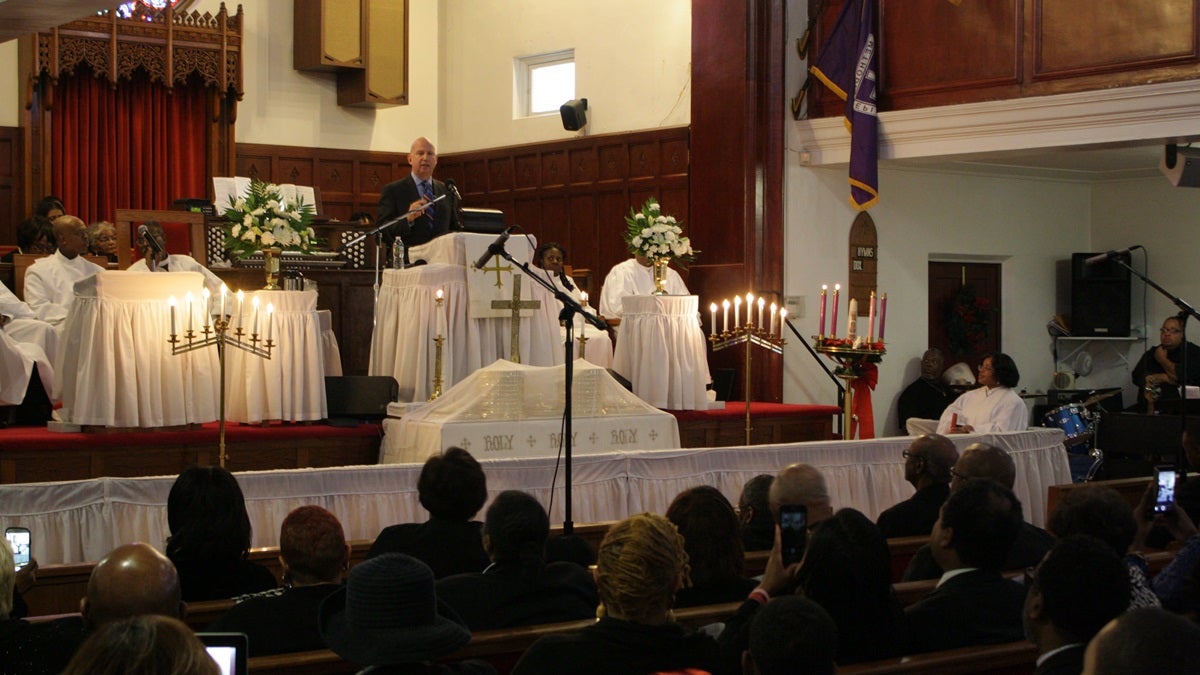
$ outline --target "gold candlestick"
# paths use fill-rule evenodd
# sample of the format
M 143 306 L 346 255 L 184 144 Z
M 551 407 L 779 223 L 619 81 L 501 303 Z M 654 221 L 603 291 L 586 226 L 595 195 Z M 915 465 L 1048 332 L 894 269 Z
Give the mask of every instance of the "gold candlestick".
M 445 340 L 444 336 L 439 335 L 434 338 L 435 346 L 435 362 L 432 391 L 428 401 L 433 401 L 439 398 L 442 394 L 443 380 L 442 376 L 443 362 L 443 344 Z

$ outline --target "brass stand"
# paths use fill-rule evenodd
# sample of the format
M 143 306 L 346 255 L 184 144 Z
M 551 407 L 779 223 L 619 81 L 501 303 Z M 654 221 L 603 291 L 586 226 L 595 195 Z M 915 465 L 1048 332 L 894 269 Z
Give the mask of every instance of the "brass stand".
M 782 348 L 786 341 L 780 336 L 771 335 L 761 327 L 756 327 L 753 322 L 749 322 L 744 326 L 738 327 L 731 331 L 723 331 L 718 334 L 709 334 L 708 339 L 714 352 L 746 343 L 745 352 L 745 374 L 744 383 L 745 405 L 745 437 L 747 446 L 751 444 L 752 423 L 751 418 L 751 394 L 752 352 L 755 345 L 781 355 Z
M 435 361 L 432 385 L 432 391 L 428 401 L 433 401 L 437 399 L 442 395 L 443 381 L 443 349 L 446 338 L 442 334 L 439 326 L 439 331 L 433 340 L 435 344 Z M 436 308 L 436 321 L 440 322 L 445 300 L 440 289 L 435 300 Z M 519 285 L 519 277 L 517 279 Z
M 850 440 L 854 424 L 853 407 L 854 391 L 851 383 L 860 377 L 860 370 L 866 363 L 879 362 L 886 349 L 882 342 L 870 343 L 872 348 L 846 346 L 842 344 L 831 344 L 825 336 L 814 336 L 815 350 L 824 354 L 839 364 L 834 374 L 846 383 L 843 404 L 842 440 Z
M 231 339 L 229 335 L 230 315 L 223 315 L 215 319 L 211 325 L 206 320 L 200 332 L 201 338 L 191 327 L 189 315 L 189 326 L 182 336 L 175 334 L 173 325 L 168 341 L 171 345 L 173 355 L 178 355 L 215 345 L 218 353 L 220 380 L 219 419 L 219 465 L 224 469 L 226 462 L 226 376 L 225 347 L 229 345 L 265 359 L 270 359 L 274 344 L 270 336 L 270 324 L 268 323 L 268 337 L 264 340 L 260 338 L 257 332 L 245 333 L 240 323 L 234 331 Z M 271 321 L 271 312 L 267 312 L 268 322 Z M 247 341 L 243 341 L 243 336 L 247 336 Z

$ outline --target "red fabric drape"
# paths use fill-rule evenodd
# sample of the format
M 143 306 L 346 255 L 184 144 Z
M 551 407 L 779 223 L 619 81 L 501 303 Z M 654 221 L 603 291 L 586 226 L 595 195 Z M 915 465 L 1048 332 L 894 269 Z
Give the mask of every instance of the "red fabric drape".
M 871 392 L 876 387 L 878 380 L 878 369 L 875 363 L 866 363 L 861 366 L 862 375 L 850 382 L 853 392 L 853 416 L 851 438 L 870 439 L 875 438 L 872 397 Z
M 144 71 L 137 71 L 131 80 L 121 80 L 116 90 L 86 69 L 59 79 L 51 126 L 51 192 L 63 199 L 67 212 L 88 222 L 113 219 L 116 208 L 166 209 L 177 199 L 207 195 L 206 139 L 207 88 L 200 84 L 176 85 L 173 91 L 150 79 Z

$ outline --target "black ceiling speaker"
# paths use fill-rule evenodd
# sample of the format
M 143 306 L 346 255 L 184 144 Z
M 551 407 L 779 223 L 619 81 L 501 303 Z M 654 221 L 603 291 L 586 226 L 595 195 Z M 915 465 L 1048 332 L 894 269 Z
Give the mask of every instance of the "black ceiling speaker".
M 560 108 L 560 113 L 564 129 L 570 131 L 577 131 L 584 127 L 587 123 L 587 98 L 571 100 L 563 104 Z

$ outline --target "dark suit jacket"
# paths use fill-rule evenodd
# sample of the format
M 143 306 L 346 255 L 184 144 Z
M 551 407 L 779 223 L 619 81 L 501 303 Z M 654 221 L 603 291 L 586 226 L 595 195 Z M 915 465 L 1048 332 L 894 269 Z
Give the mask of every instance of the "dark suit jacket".
M 909 499 L 895 505 L 881 513 L 876 524 L 885 537 L 890 538 L 929 535 L 939 515 L 941 505 L 949 496 L 949 483 L 929 486 L 918 491 Z
M 398 234 L 407 247 L 420 245 L 452 230 L 461 229 L 457 213 L 457 206 L 452 194 L 435 204 L 435 216 L 422 215 L 410 223 L 403 219 L 383 233 L 384 240 L 389 246 Z M 403 179 L 390 183 L 384 187 L 381 193 L 378 211 L 378 224 L 382 223 L 408 211 L 411 203 L 421 198 L 414 178 L 411 174 Z M 434 198 L 448 194 L 445 184 L 437 179 L 432 179 Z
M 958 575 L 948 580 L 921 600 L 905 609 L 907 648 L 906 653 L 919 653 L 944 650 L 962 647 L 1005 643 L 1023 639 L 1022 615 L 1025 593 L 1022 585 L 1004 578 L 998 571 L 973 570 Z
M 1023 522 L 1016 539 L 1003 566 L 1004 570 L 1019 570 L 1037 565 L 1054 544 L 1056 539 L 1050 533 L 1027 522 Z M 933 559 L 929 545 L 925 544 L 917 551 L 905 571 L 902 581 L 912 581 L 939 578 L 943 572 Z
M 408 523 L 390 526 L 381 531 L 369 551 L 368 558 L 387 553 L 404 553 L 425 562 L 432 570 L 436 579 L 467 572 L 480 572 L 489 565 L 490 561 L 482 545 L 481 523 L 477 521 L 461 522 L 432 517 L 429 521 L 419 524 Z
M 1034 675 L 1079 675 L 1082 671 L 1086 644 L 1080 644 L 1072 645 L 1054 654 L 1035 669 Z
M 523 578 L 520 562 L 497 562 L 483 572 L 453 575 L 439 580 L 436 585 L 438 597 L 457 611 L 472 631 L 476 631 L 593 618 L 600 600 L 589 570 L 577 564 L 566 562 L 549 563 L 533 578 Z

